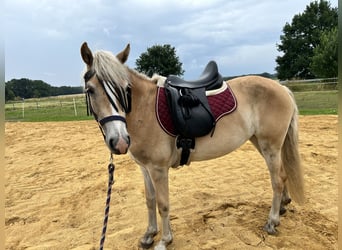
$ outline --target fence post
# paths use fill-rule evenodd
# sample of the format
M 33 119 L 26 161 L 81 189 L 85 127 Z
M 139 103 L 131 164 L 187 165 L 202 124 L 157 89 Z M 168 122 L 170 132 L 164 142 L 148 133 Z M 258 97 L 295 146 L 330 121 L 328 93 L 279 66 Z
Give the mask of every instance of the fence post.
M 74 97 L 73 100 L 74 108 L 75 116 L 77 116 L 77 112 L 75 99 Z
M 22 116 L 23 120 L 25 116 L 25 100 L 26 99 L 22 98 Z

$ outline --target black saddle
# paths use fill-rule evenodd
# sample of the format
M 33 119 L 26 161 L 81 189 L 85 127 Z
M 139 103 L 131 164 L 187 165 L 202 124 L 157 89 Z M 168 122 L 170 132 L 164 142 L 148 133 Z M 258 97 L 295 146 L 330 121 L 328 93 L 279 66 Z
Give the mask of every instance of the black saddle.
M 214 117 L 212 114 L 205 91 L 217 89 L 221 87 L 223 83 L 223 77 L 219 74 L 216 62 L 210 60 L 199 79 L 194 81 L 186 81 L 176 76 L 172 75 L 168 76 L 165 82 L 165 89 L 166 97 L 173 122 L 178 135 L 177 140 L 177 147 L 182 148 L 181 165 L 187 164 L 191 148 L 192 150 L 195 146 L 195 138 L 209 134 L 214 129 L 216 122 Z
M 174 87 L 181 88 L 191 88 L 189 89 L 200 88 L 205 87 L 206 90 L 212 90 L 220 88 L 222 86 L 223 80 L 222 76 L 219 74 L 217 65 L 215 61 L 210 61 L 206 66 L 200 77 L 196 80 L 191 81 L 187 81 L 174 75 L 171 75 L 167 77 L 166 83 Z

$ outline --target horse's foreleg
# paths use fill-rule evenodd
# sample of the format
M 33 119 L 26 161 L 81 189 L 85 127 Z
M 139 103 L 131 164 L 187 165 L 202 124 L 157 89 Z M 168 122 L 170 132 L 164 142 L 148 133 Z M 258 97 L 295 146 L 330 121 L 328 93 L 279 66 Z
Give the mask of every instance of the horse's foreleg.
M 166 246 L 171 243 L 173 238 L 170 224 L 169 211 L 169 196 L 168 173 L 168 168 L 164 167 L 155 167 L 152 169 L 150 169 L 150 175 L 154 184 L 155 189 L 156 193 L 156 198 L 158 206 L 158 210 L 161 217 L 162 231 L 162 236 L 160 241 L 155 248 L 159 250 L 166 249 Z
M 156 209 L 156 203 L 155 190 L 152 183 L 151 178 L 147 170 L 143 167 L 141 167 L 141 170 L 143 174 L 144 179 L 145 191 L 146 203 L 148 210 L 148 226 L 146 231 L 142 238 L 140 239 L 140 243 L 141 247 L 145 249 L 150 247 L 153 245 L 154 241 L 154 236 L 157 234 L 158 230 L 157 226 Z
M 271 234 L 276 234 L 277 232 L 276 228 L 280 223 L 280 219 L 279 217 L 281 204 L 285 181 L 286 176 L 283 175 L 281 167 L 281 160 L 280 151 L 278 150 L 263 149 L 263 154 L 270 172 L 271 180 L 272 184 L 273 194 L 272 204 L 267 223 L 264 227 L 264 230 Z

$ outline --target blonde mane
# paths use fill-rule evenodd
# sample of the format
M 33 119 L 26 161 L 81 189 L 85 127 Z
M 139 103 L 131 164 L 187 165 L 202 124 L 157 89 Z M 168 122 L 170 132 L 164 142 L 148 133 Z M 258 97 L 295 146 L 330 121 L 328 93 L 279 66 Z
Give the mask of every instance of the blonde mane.
M 95 52 L 94 55 L 93 66 L 96 73 L 99 78 L 103 81 L 107 83 L 116 84 L 121 88 L 125 89 L 130 86 L 130 82 L 127 70 L 127 67 L 120 62 L 115 55 L 108 51 L 104 51 L 100 50 Z
M 155 75 L 151 78 L 146 75 L 139 72 L 134 69 L 131 69 L 127 66 L 123 64 L 119 61 L 115 55 L 108 51 L 99 50 L 94 53 L 94 57 L 93 66 L 95 71 L 100 79 L 105 82 L 118 85 L 118 87 L 125 89 L 128 87 L 131 87 L 132 81 L 131 83 L 129 72 L 140 78 L 151 82 L 157 84 L 159 78 Z
M 93 58 L 93 67 L 99 80 L 102 83 L 109 98 L 114 107 L 115 99 L 116 99 L 120 102 L 122 110 L 127 113 L 130 109 L 130 101 L 128 97 L 129 93 L 129 88 L 131 87 L 129 74 L 128 73 L 128 67 L 122 64 L 115 55 L 108 51 L 104 51 L 100 50 L 95 52 Z

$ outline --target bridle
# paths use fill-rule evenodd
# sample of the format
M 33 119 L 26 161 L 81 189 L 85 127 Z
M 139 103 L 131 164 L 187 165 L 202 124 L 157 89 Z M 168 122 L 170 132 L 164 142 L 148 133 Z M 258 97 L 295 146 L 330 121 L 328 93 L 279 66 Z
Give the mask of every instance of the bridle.
M 127 125 L 125 117 L 118 115 L 113 115 L 105 117 L 99 120 L 97 115 L 94 111 L 92 107 L 91 100 L 89 95 L 90 95 L 88 91 L 85 92 L 86 96 L 87 114 L 88 116 L 93 115 L 95 119 L 98 123 L 101 131 L 105 139 L 105 135 L 102 128 L 107 122 L 114 121 L 120 121 L 126 124 Z M 122 91 L 117 91 L 120 89 L 116 88 L 111 87 L 107 88 L 110 90 L 120 104 L 125 113 L 128 114 L 131 110 L 131 92 L 130 88 L 127 88 L 125 92 L 126 97 L 122 95 Z M 104 89 L 108 99 L 113 107 L 118 112 L 119 110 L 113 99 L 112 99 L 104 85 L 103 80 L 98 77 L 99 82 L 100 82 Z M 87 83 L 96 73 L 94 69 L 90 69 L 85 73 L 84 78 L 85 83 Z

